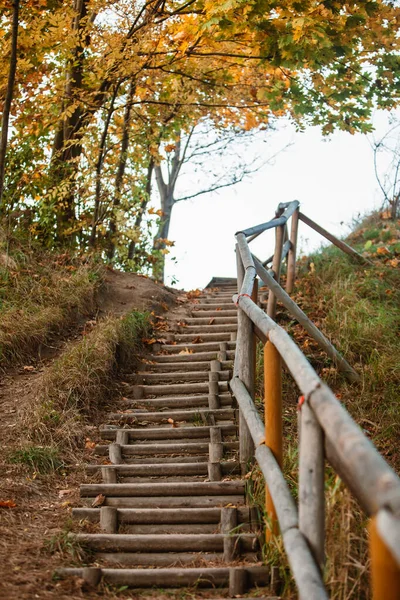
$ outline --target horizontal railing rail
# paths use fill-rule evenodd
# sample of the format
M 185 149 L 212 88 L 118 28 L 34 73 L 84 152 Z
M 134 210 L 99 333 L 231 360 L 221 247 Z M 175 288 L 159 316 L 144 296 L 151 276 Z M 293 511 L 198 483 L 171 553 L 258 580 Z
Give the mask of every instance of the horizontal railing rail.
M 370 519 L 371 576 L 374 600 L 393 600 L 400 597 L 400 479 L 365 435 L 330 389 L 319 377 L 297 344 L 274 319 L 277 298 L 352 382 L 360 377 L 333 345 L 290 297 L 295 277 L 297 235 L 299 219 L 308 224 L 349 255 L 361 262 L 367 262 L 355 250 L 300 213 L 298 201 L 279 205 L 274 220 L 236 233 L 236 246 L 238 293 L 233 296 L 234 303 L 239 307 L 237 340 L 234 371 L 230 386 L 239 406 L 240 460 L 243 474 L 254 459 L 258 462 L 266 482 L 266 512 L 268 517 L 267 542 L 280 530 L 291 570 L 302 600 L 328 598 L 323 581 L 325 531 L 324 467 L 326 459 L 351 491 Z M 282 359 L 302 394 L 300 416 L 299 447 L 299 499 L 297 508 L 282 471 L 282 402 L 281 379 Z M 265 424 L 261 419 L 254 403 L 255 373 L 255 335 L 264 342 Z M 262 262 L 252 254 L 248 244 L 255 236 L 275 228 L 275 251 L 272 259 L 272 269 L 267 270 Z M 267 313 L 259 306 L 257 296 L 258 284 L 257 275 L 269 291 Z M 281 287 L 279 280 L 285 245 L 288 249 L 286 291 Z M 292 219 L 289 239 L 285 240 L 288 221 Z

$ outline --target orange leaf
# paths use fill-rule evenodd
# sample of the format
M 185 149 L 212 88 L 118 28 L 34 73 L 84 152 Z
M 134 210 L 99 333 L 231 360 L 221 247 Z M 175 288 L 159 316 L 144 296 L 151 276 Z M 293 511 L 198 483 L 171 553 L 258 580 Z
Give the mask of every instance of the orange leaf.
M 14 508 L 17 506 L 15 502 L 11 500 L 0 500 L 0 508 Z
M 103 494 L 99 494 L 94 500 L 92 504 L 92 507 L 99 507 L 103 505 L 106 499 L 106 498 Z

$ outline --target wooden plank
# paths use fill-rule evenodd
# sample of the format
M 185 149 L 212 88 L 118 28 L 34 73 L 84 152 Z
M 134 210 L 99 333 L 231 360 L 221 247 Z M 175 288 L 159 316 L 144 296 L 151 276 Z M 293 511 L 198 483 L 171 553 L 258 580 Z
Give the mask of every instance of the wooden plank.
M 244 384 L 240 380 L 238 376 L 235 376 L 230 382 L 230 386 L 243 414 L 254 443 L 256 447 L 265 442 L 265 435 L 264 426 L 252 399 Z
M 282 262 L 282 258 L 284 235 L 285 226 L 278 226 L 275 231 L 275 250 L 272 265 L 273 277 L 279 284 L 280 278 L 281 266 Z M 275 295 L 271 288 L 268 296 L 267 313 L 272 319 L 275 319 L 276 309 L 276 304 L 277 300 Z
M 325 589 L 319 568 L 315 562 L 305 539 L 297 528 L 292 528 L 283 533 L 283 542 L 291 570 L 293 574 L 298 591 L 300 600 L 328 600 L 328 595 Z
M 247 389 L 251 397 L 254 397 L 255 386 L 254 375 L 254 364 L 255 360 L 253 339 L 253 326 L 251 321 L 241 309 L 238 315 L 238 334 L 235 357 L 234 370 L 234 374 L 238 376 Z M 242 475 L 246 474 L 250 465 L 254 459 L 254 446 L 252 438 L 242 411 L 239 410 L 239 458 L 241 465 Z M 236 247 L 237 273 L 238 289 L 242 289 L 245 272 L 238 242 Z
M 290 247 L 288 252 L 287 273 L 286 290 L 289 295 L 293 292 L 295 279 L 296 275 L 296 263 L 297 243 L 298 233 L 299 211 L 298 207 L 294 212 L 291 219 Z
M 299 528 L 311 549 L 315 560 L 322 572 L 325 560 L 324 551 L 325 529 L 324 458 L 324 438 L 322 429 L 308 403 L 304 402 L 301 408 L 301 427 L 299 469 Z
M 166 496 L 191 496 L 234 495 L 244 492 L 244 481 L 230 481 L 228 482 L 207 482 L 161 483 L 123 484 L 82 484 L 80 487 L 81 497 L 95 497 L 99 494 L 103 494 L 107 496 L 132 497 L 150 497 L 163 495 Z
M 344 252 L 359 262 L 364 264 L 368 264 L 372 265 L 371 261 L 368 260 L 343 241 L 337 238 L 322 227 L 306 216 L 303 213 L 299 212 L 299 219 L 305 223 L 310 227 L 319 233 Z

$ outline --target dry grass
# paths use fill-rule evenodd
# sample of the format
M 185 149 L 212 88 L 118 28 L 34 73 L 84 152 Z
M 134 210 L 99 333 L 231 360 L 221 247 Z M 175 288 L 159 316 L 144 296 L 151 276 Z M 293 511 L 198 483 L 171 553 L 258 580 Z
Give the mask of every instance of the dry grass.
M 95 308 L 95 294 L 101 282 L 101 270 L 93 265 L 82 265 L 79 260 L 70 259 L 67 255 L 24 253 L 20 249 L 15 255 L 13 264 L 0 264 L 0 366 L 4 368 L 36 358 L 40 349 L 56 335 L 64 333 L 72 326 L 78 324 L 82 318 L 93 315 Z
M 99 322 L 95 328 L 78 342 L 69 342 L 60 357 L 56 359 L 43 376 L 39 392 L 32 397 L 34 405 L 26 406 L 23 420 L 30 445 L 36 444 L 57 450 L 61 456 L 73 455 L 77 447 L 82 447 L 88 424 L 95 422 L 100 410 L 104 407 L 104 402 L 110 396 L 111 384 L 117 369 L 126 365 L 128 360 L 132 365 L 137 358 L 142 338 L 147 333 L 150 326 L 149 315 L 138 311 L 134 311 L 122 318 L 108 318 Z
M 372 266 L 361 266 L 352 262 L 336 248 L 328 247 L 305 259 L 300 267 L 294 296 L 295 300 L 361 375 L 360 383 L 350 385 L 337 371 L 328 358 L 299 326 L 287 316 L 285 311 L 278 307 L 279 320 L 294 338 L 321 377 L 327 382 L 368 437 L 372 440 L 388 462 L 396 469 L 400 469 L 400 456 L 398 451 L 400 424 L 400 409 L 398 401 L 400 386 L 400 223 L 382 222 L 376 214 L 363 222 L 349 241 L 372 262 Z M 324 577 L 331 598 L 338 600 L 364 600 L 370 598 L 367 518 L 337 475 L 329 466 L 326 471 L 326 551 L 327 559 Z M 284 472 L 293 496 L 297 498 L 297 414 L 296 405 L 299 392 L 290 375 L 283 373 L 284 407 Z M 263 381 L 263 354 L 261 345 L 257 357 L 257 396 L 262 413 Z M 276 564 L 285 565 L 280 539 L 267 550 L 267 557 Z M 296 597 L 296 591 L 284 566 L 285 598 Z M 257 471 L 254 476 L 260 488 L 261 474 Z M 264 501 L 262 493 L 257 499 L 263 508 Z

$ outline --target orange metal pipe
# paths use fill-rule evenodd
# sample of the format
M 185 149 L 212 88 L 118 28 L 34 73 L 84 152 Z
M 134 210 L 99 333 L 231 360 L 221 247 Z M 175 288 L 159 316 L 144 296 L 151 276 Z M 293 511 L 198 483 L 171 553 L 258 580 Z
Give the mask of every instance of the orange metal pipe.
M 265 396 L 265 436 L 266 444 L 272 451 L 280 467 L 282 467 L 283 453 L 282 409 L 282 371 L 281 358 L 278 351 L 269 340 L 265 345 L 264 350 L 264 374 Z M 271 537 L 271 533 L 275 535 L 279 532 L 277 517 L 273 502 L 266 485 L 266 512 L 271 524 L 271 532 L 267 527 L 266 534 L 267 542 Z
M 400 596 L 400 569 L 391 552 L 382 539 L 378 531 L 376 520 L 376 516 L 371 518 L 369 525 L 370 541 L 371 572 L 372 596 L 373 600 L 399 600 Z

